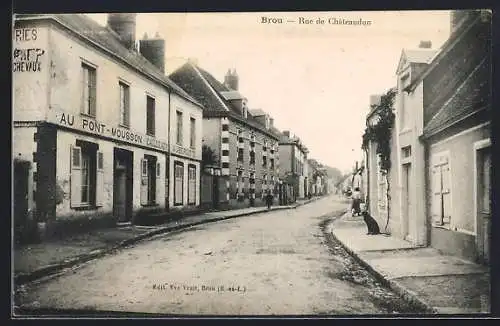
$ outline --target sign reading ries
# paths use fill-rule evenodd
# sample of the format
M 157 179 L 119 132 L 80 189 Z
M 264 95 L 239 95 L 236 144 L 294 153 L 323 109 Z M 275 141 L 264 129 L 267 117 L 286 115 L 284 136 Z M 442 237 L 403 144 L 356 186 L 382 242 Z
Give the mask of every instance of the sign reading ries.
M 108 125 L 90 118 L 72 114 L 52 111 L 49 115 L 48 121 L 59 125 L 102 136 L 111 138 L 132 144 L 149 147 L 165 151 L 168 151 L 168 143 L 157 139 L 153 137 L 124 128 L 117 126 Z

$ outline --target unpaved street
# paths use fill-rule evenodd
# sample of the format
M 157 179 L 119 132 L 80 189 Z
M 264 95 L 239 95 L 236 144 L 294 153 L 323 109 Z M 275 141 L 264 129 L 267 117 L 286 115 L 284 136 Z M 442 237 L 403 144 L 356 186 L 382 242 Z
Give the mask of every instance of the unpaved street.
M 19 297 L 17 305 L 33 308 L 87 309 L 172 314 L 228 314 L 232 315 L 309 314 L 372 314 L 402 312 L 415 312 L 390 291 L 383 288 L 337 244 L 330 237 L 326 237 L 327 222 L 348 206 L 333 197 L 329 197 L 298 208 L 244 217 L 205 225 L 173 234 L 164 234 L 87 264 L 52 280 L 28 287 Z

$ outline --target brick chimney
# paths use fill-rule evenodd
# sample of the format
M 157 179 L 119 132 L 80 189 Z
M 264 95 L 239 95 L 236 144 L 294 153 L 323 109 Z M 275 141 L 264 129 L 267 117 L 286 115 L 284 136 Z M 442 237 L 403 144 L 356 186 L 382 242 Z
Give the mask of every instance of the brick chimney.
M 426 49 L 431 49 L 432 47 L 432 42 L 429 40 L 422 40 L 421 42 L 420 40 L 419 48 Z
M 118 34 L 123 45 L 129 49 L 134 49 L 136 37 L 136 13 L 109 13 L 107 17 L 107 24 L 114 32 Z
M 274 125 L 274 118 L 271 118 L 270 116 L 269 122 L 271 127 L 275 126 Z
M 238 90 L 239 79 L 235 68 L 231 72 L 231 69 L 229 69 L 225 76 L 224 81 L 224 85 L 230 89 L 233 90 Z
M 159 69 L 160 71 L 165 72 L 165 40 L 161 38 L 157 32 L 154 38 L 148 39 L 146 32 L 143 38 L 139 42 L 139 51 L 143 57 L 144 57 Z

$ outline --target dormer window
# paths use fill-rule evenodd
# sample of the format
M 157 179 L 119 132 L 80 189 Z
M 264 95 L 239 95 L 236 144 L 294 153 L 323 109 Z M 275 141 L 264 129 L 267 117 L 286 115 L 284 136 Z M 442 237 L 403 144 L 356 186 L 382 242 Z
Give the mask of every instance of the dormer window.
M 269 129 L 270 127 L 270 121 L 269 116 L 266 115 L 265 120 L 265 125 L 266 129 Z
M 246 120 L 248 116 L 248 110 L 246 106 L 244 106 L 243 109 L 243 115 Z

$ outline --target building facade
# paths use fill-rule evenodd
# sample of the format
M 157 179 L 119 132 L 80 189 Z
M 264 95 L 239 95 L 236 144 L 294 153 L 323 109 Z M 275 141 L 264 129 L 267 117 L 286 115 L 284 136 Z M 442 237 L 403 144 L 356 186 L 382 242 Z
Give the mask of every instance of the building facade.
M 305 190 L 307 182 L 307 175 L 304 170 L 305 163 L 307 160 L 308 149 L 304 146 L 299 138 L 294 135 L 290 134 L 290 131 L 283 131 L 279 144 L 280 168 L 279 176 L 285 186 L 286 190 L 285 196 L 289 202 L 294 202 L 295 200 L 305 198 Z
M 380 176 L 374 143 L 370 144 L 368 152 L 370 210 L 380 223 L 386 223 L 391 234 L 407 240 L 418 246 L 432 246 L 445 253 L 484 263 L 489 262 L 490 235 L 491 143 L 490 135 L 491 107 L 491 20 L 481 11 L 454 11 L 451 16 L 451 35 L 437 52 L 427 49 L 403 50 L 397 72 L 398 81 L 395 105 L 395 126 L 392 131 L 391 144 L 391 168 L 386 178 Z M 376 123 L 371 112 L 367 118 L 367 123 Z M 389 184 L 389 202 L 384 195 Z
M 13 115 L 14 124 L 13 139 L 13 159 L 26 167 L 16 171 L 15 178 L 27 179 L 27 206 L 34 220 L 51 232 L 65 232 L 59 225 L 72 224 L 79 225 L 99 221 L 105 224 L 132 222 L 139 212 L 165 209 L 172 205 L 168 181 L 173 172 L 169 167 L 169 109 L 181 108 L 194 118 L 195 144 L 190 153 L 180 155 L 194 167 L 198 176 L 201 157 L 202 106 L 164 76 L 161 68 L 148 61 L 137 49 L 135 37 L 135 14 L 111 14 L 108 18 L 108 26 L 102 26 L 84 15 L 77 14 L 59 15 L 23 15 L 16 17 L 13 35 L 13 86 L 14 92 Z M 182 205 L 199 204 L 199 194 L 194 193 L 195 199 L 184 200 Z M 145 42 L 142 50 L 148 50 L 152 45 Z M 184 188 L 189 188 L 187 170 Z M 19 197 L 19 206 L 24 206 L 23 200 Z
M 264 196 L 268 190 L 274 195 L 276 203 L 278 199 L 277 192 L 280 159 L 278 149 L 278 131 L 273 125 L 273 119 L 268 114 L 261 110 L 249 110 L 248 101 L 238 90 L 239 79 L 235 70 L 229 70 L 225 77 L 224 82 L 220 82 L 208 72 L 201 68 L 193 59 L 170 74 L 170 78 L 188 93 L 204 105 L 205 109 L 203 113 L 203 144 L 211 149 L 215 155 L 215 164 L 222 173 L 215 189 L 217 206 L 221 208 L 233 208 L 264 205 Z

